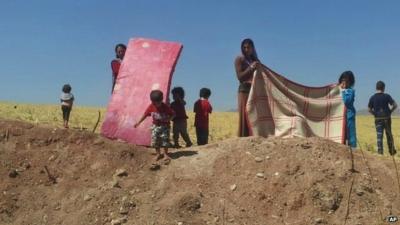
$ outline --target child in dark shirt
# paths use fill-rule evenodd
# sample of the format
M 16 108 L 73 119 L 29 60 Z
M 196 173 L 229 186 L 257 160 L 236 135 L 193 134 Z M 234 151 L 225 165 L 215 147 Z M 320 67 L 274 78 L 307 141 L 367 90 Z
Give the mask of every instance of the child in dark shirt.
M 383 81 L 378 81 L 376 84 L 376 92 L 370 99 L 368 105 L 369 112 L 374 115 L 375 119 L 375 125 L 377 133 L 377 139 L 378 153 L 383 155 L 383 131 L 385 130 L 390 155 L 396 154 L 396 149 L 395 151 L 393 137 L 391 130 L 391 114 L 397 107 L 396 103 L 389 94 L 384 93 L 385 89 L 385 85 Z
M 138 122 L 133 126 L 136 128 L 143 122 L 146 117 L 152 116 L 153 120 L 153 124 L 151 129 L 152 131 L 151 136 L 151 144 L 155 149 L 157 154 L 156 161 L 164 157 L 165 162 L 169 162 L 171 158 L 169 157 L 168 152 L 168 148 L 170 145 L 169 139 L 170 125 L 170 121 L 175 115 L 174 111 L 167 105 L 163 101 L 163 93 L 158 90 L 153 90 L 150 94 L 150 98 L 152 103 L 148 106 L 145 112 Z M 160 150 L 161 146 L 163 148 L 163 152 L 161 154 Z
M 197 144 L 200 145 L 204 145 L 208 143 L 209 129 L 209 116 L 212 112 L 212 107 L 208 100 L 209 96 L 210 98 L 211 93 L 210 89 L 206 88 L 202 88 L 200 91 L 200 99 L 196 101 L 194 105 L 195 121 L 196 132 L 197 140 Z
M 188 147 L 192 146 L 192 143 L 188 134 L 187 127 L 187 120 L 188 116 L 186 115 L 185 106 L 186 102 L 184 100 L 185 93 L 183 88 L 181 87 L 174 87 L 171 92 L 173 96 L 173 100 L 175 100 L 171 103 L 171 107 L 174 111 L 176 115 L 173 119 L 173 138 L 175 146 L 175 148 L 180 148 L 179 141 L 179 136 L 180 134 L 186 143 L 186 147 Z

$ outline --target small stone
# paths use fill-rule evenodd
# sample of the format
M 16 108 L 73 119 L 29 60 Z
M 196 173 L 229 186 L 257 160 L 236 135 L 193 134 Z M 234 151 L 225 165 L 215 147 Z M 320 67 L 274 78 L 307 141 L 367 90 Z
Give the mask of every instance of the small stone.
M 250 155 L 252 154 L 248 151 L 246 151 L 246 154 Z
M 153 209 L 156 211 L 159 211 L 161 208 L 157 206 Z
M 54 210 L 58 211 L 59 210 L 61 209 L 61 204 L 59 203 L 57 203 L 54 208 Z
M 127 207 L 121 206 L 119 212 L 119 213 L 124 215 L 127 214 L 128 214 L 129 210 Z
M 316 218 L 315 221 L 316 224 L 320 224 L 324 222 L 324 219 L 322 218 Z
M 237 186 L 238 185 L 234 184 L 230 186 L 230 190 L 233 191 L 235 191 L 237 187 Z
M 118 177 L 127 176 L 128 175 L 127 171 L 124 169 L 117 169 L 114 175 L 115 176 L 120 176 Z
M 228 219 L 229 222 L 232 223 L 235 221 L 234 218 L 232 218 Z
M 118 179 L 112 179 L 114 180 L 110 182 L 111 187 L 117 188 L 121 188 L 120 184 L 119 183 Z
M 273 175 L 278 176 L 279 176 L 279 172 L 277 172 Z
M 49 161 L 54 161 L 56 157 L 54 156 L 56 155 L 51 155 L 48 160 Z
M 264 160 L 260 157 L 255 157 L 255 161 L 258 162 L 262 162 Z
M 268 160 L 270 159 L 270 156 L 268 156 L 264 157 Z
M 95 145 L 100 145 L 104 143 L 104 141 L 100 139 L 96 139 L 93 143 Z
M 92 196 L 88 194 L 85 194 L 84 199 L 83 197 L 84 201 L 90 201 L 92 198 Z
M 17 170 L 14 169 L 9 172 L 9 176 L 10 178 L 14 178 L 18 176 L 19 175 L 17 171 Z
M 256 176 L 260 178 L 264 178 L 264 173 L 257 173 Z
M 356 193 L 358 196 L 362 196 L 364 193 L 362 190 L 358 189 L 357 188 Z
M 183 222 L 178 222 L 177 225 L 183 225 Z
M 124 217 L 120 218 L 111 220 L 111 225 L 120 225 L 127 222 L 127 217 Z

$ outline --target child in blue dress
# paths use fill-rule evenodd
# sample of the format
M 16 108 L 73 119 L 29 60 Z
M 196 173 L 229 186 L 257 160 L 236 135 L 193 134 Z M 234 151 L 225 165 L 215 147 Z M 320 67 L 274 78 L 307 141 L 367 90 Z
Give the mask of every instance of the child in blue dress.
M 342 96 L 346 109 L 346 135 L 345 133 L 347 143 L 352 149 L 357 147 L 356 126 L 356 121 L 355 123 L 356 115 L 356 111 L 354 105 L 355 94 L 355 90 L 353 88 L 355 81 L 354 75 L 352 71 L 346 71 L 341 74 L 339 81 Z

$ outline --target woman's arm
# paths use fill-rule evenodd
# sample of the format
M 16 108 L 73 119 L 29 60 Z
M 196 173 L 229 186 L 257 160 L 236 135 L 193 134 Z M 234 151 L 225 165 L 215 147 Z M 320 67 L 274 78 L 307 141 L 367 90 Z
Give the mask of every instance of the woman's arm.
M 244 70 L 242 70 L 242 66 L 243 58 L 242 56 L 238 56 L 235 60 L 235 68 L 237 76 L 237 78 L 239 81 L 243 81 L 246 80 L 251 77 L 252 73 L 253 72 L 255 68 L 257 63 L 256 62 L 252 63 L 252 65 L 248 67 Z

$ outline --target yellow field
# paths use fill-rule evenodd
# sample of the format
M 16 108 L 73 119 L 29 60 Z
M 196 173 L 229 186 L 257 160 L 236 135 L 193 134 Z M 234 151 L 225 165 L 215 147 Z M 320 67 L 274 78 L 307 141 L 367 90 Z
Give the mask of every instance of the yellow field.
M 62 128 L 62 113 L 59 105 L 44 105 L 22 104 L 4 102 L 0 102 L 0 118 L 27 121 L 39 124 L 45 124 Z M 210 133 L 209 142 L 213 142 L 236 136 L 237 130 L 237 113 L 233 112 L 214 112 L 210 118 Z M 84 129 L 91 130 L 93 129 L 98 117 L 98 111 L 101 111 L 101 118 L 103 118 L 106 110 L 103 108 L 74 106 L 74 107 L 71 113 L 70 123 L 70 127 L 76 129 Z M 375 152 L 376 146 L 376 133 L 372 116 L 357 116 L 357 134 L 360 145 L 363 149 Z M 396 145 L 396 149 L 400 149 L 398 141 L 400 137 L 400 117 L 392 117 L 392 130 Z M 195 130 L 193 126 L 194 113 L 188 112 L 189 119 L 188 124 L 189 133 L 192 140 L 195 144 Z M 98 132 L 101 125 L 102 119 L 101 120 L 96 132 Z M 385 154 L 387 151 L 387 146 L 385 146 Z

